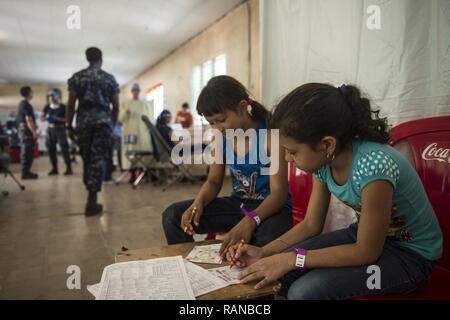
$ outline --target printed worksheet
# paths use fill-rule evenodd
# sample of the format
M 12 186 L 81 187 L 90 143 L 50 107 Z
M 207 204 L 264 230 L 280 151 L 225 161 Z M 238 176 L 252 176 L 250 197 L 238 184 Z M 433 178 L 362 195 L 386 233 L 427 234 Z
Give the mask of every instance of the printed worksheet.
M 226 267 L 221 267 L 207 270 L 215 276 L 223 280 L 229 285 L 235 284 L 239 284 L 240 282 L 239 278 L 244 268 L 238 267 L 229 268 L 231 267 L 229 266 L 224 266 Z
M 185 259 L 185 265 L 188 277 L 192 287 L 195 297 L 197 297 L 205 294 L 225 287 L 229 285 L 229 283 L 209 272 L 205 269 L 190 262 Z
M 222 244 L 217 244 L 208 245 L 200 246 L 195 246 L 193 250 L 189 254 L 186 259 L 192 262 L 200 263 L 217 264 L 221 264 L 222 260 L 219 254 L 219 251 Z
M 99 295 L 100 285 L 100 283 L 96 283 L 98 284 L 88 285 L 87 286 L 88 293 L 89 291 L 96 299 Z
M 230 285 L 229 283 L 211 273 L 207 270 L 188 261 L 184 260 L 186 270 L 188 278 L 192 288 L 195 297 L 197 297 L 205 294 L 225 287 Z M 87 289 L 96 299 L 99 295 L 100 287 L 100 283 L 96 284 L 87 286 Z
M 182 256 L 176 256 L 139 261 L 123 262 L 110 265 L 104 268 L 96 300 L 193 300 L 195 297 L 190 283 L 187 274 L 184 262 Z

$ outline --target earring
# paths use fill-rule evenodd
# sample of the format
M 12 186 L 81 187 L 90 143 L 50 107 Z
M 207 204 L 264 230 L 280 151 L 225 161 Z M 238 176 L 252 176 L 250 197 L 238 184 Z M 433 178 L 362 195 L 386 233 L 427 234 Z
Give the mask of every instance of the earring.
M 327 160 L 332 161 L 335 159 L 335 154 L 333 153 L 327 153 L 326 156 Z
M 247 109 L 247 113 L 251 116 L 253 116 L 252 110 L 253 112 L 252 107 L 252 105 L 250 104 L 248 104 Z

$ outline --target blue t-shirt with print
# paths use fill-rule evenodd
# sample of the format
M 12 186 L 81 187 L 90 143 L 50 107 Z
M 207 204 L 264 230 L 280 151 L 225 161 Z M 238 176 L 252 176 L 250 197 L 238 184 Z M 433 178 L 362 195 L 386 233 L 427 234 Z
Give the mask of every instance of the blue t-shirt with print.
M 270 162 L 266 161 L 262 161 L 261 152 L 268 158 L 265 142 L 267 138 L 268 128 L 264 122 L 258 122 L 255 134 L 250 140 L 250 146 L 249 151 L 243 156 L 239 156 L 234 152 L 231 139 L 223 138 L 223 158 L 226 164 L 230 169 L 232 180 L 232 195 L 241 199 L 252 200 L 263 200 L 270 195 L 270 175 L 263 173 L 262 169 L 269 170 Z M 285 206 L 291 208 L 290 194 L 288 192 L 288 197 Z
M 392 215 L 387 238 L 397 241 L 401 245 L 411 249 L 429 260 L 438 260 L 442 254 L 442 233 L 436 216 L 419 177 L 409 161 L 396 150 L 388 145 L 359 140 L 353 140 L 352 147 L 352 165 L 351 174 L 345 185 L 337 185 L 332 177 L 330 165 L 326 165 L 322 167 L 315 173 L 315 177 L 326 184 L 330 192 L 343 202 L 355 210 L 358 220 L 361 213 L 361 194 L 365 186 L 377 180 L 384 180 L 390 182 L 394 189 Z

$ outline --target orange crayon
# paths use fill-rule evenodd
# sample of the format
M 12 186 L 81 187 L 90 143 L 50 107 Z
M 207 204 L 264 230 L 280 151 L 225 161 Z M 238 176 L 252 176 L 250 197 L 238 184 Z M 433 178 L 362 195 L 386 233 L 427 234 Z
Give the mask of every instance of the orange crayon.
M 236 262 L 236 259 L 234 255 L 232 258 L 232 260 L 230 266 L 230 270 L 233 267 Z M 240 249 L 244 245 L 244 241 L 242 238 L 241 240 L 236 251 Z

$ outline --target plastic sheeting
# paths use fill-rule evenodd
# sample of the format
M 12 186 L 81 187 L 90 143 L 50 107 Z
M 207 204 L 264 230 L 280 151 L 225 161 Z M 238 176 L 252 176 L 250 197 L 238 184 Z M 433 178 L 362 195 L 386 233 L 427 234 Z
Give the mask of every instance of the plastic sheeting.
M 389 124 L 394 125 L 408 120 L 441 114 L 450 114 L 450 0 L 371 0 L 261 0 L 262 52 L 262 101 L 269 106 L 274 105 L 280 98 L 294 88 L 306 82 L 324 82 L 338 85 L 349 83 L 358 85 L 381 111 L 382 115 L 389 117 Z
M 268 106 L 274 105 L 281 97 L 299 85 L 309 82 L 324 82 L 336 85 L 352 83 L 358 85 L 380 110 L 383 116 L 388 116 L 389 124 L 393 125 L 413 119 L 442 114 L 450 114 L 450 0 L 296 0 L 261 0 L 262 52 L 262 101 Z M 333 197 L 330 203 L 329 211 L 323 232 L 344 228 L 354 221 L 354 211 Z M 378 17 L 376 12 L 380 8 Z

